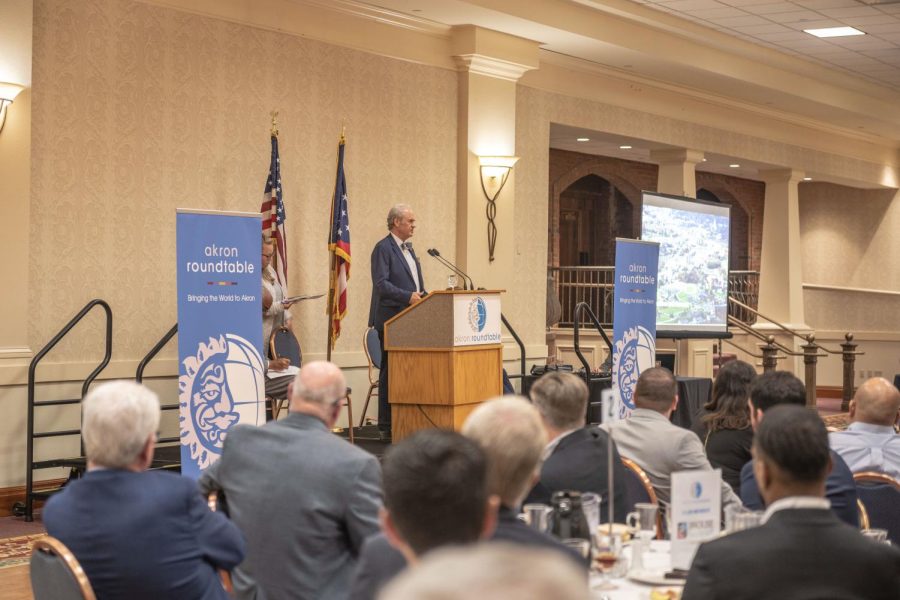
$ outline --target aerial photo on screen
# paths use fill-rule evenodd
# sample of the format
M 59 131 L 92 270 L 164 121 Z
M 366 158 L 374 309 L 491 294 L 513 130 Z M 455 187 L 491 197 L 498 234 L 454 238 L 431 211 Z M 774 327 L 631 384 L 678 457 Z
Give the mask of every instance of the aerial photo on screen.
M 723 325 L 727 320 L 727 278 L 729 242 L 729 217 L 644 204 L 642 215 L 642 239 L 660 242 L 657 326 L 665 329 L 675 326 L 691 329 Z

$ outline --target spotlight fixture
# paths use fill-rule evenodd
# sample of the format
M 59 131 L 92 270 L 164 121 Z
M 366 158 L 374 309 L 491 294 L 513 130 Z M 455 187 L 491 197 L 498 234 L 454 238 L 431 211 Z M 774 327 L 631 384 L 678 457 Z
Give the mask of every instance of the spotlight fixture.
M 740 168 L 740 164 L 734 163 L 733 164 L 729 164 L 729 167 L 732 168 Z
M 583 137 L 576 138 L 576 141 L 579 142 L 586 142 L 590 141 L 590 138 L 584 137 Z
M 632 146 L 630 145 L 621 145 L 620 144 L 619 149 L 628 150 L 632 149 Z

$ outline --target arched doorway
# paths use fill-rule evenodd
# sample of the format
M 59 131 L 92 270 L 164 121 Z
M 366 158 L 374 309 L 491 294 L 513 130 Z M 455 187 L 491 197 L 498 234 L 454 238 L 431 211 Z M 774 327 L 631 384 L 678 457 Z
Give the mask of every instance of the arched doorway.
M 561 192 L 559 198 L 559 266 L 599 266 L 612 265 L 614 258 L 614 241 L 616 237 L 634 237 L 634 207 L 626 196 L 607 180 L 595 174 L 588 174 L 575 181 Z

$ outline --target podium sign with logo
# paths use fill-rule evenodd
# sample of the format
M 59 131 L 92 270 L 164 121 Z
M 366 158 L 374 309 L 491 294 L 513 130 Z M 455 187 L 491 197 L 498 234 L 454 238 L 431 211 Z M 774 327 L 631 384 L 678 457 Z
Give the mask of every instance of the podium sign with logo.
M 385 323 L 385 349 L 390 352 L 389 371 L 389 398 L 392 408 L 392 431 L 394 441 L 398 441 L 420 429 L 437 427 L 459 429 L 467 416 L 483 401 L 502 393 L 501 303 L 499 291 L 481 290 L 477 292 L 465 291 L 435 291 Z
M 486 344 L 495 344 L 501 342 L 501 316 L 500 297 L 496 294 L 485 295 L 471 294 L 454 294 L 453 299 L 454 324 L 453 341 L 454 346 L 464 346 Z
M 179 209 L 176 217 L 180 428 L 182 474 L 194 478 L 221 456 L 222 447 L 229 430 L 239 423 L 259 424 L 265 421 L 264 406 L 265 372 L 262 337 L 261 282 L 261 216 L 256 213 L 228 213 Z

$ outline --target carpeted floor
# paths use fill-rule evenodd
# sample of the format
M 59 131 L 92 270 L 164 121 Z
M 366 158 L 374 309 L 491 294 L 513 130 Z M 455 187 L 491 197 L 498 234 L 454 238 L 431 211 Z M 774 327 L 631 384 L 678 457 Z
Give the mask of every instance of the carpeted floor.
M 36 534 L 12 537 L 0 539 L 0 569 L 2 569 L 27 564 L 31 553 L 32 544 L 35 540 L 46 536 L 45 532 Z

